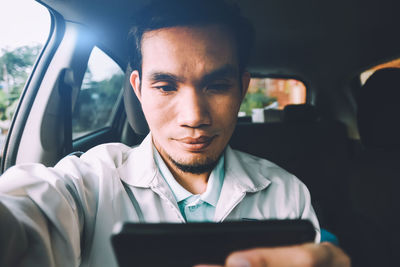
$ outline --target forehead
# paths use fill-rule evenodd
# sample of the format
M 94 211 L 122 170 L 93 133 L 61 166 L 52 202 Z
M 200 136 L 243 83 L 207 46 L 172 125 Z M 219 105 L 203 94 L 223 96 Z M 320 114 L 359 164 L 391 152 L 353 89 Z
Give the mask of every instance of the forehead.
M 156 70 L 159 71 L 180 72 L 184 71 L 193 73 L 205 71 L 207 72 L 224 65 L 238 65 L 237 55 L 235 43 L 233 38 L 229 31 L 222 26 L 214 25 L 209 26 L 177 27 L 166 28 L 147 32 L 143 35 L 142 44 L 142 67 L 143 73 Z

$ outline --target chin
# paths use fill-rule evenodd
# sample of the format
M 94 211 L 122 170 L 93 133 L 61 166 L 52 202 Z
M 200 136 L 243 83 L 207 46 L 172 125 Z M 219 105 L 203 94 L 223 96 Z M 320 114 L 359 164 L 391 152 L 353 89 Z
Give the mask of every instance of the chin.
M 218 163 L 219 157 L 209 157 L 205 156 L 203 157 L 199 157 L 182 159 L 176 159 L 169 156 L 169 157 L 171 161 L 177 168 L 186 173 L 199 174 L 210 172 L 213 170 L 217 163 Z
M 196 153 L 195 155 L 179 156 L 181 155 L 174 156 L 170 156 L 170 159 L 180 164 L 187 165 L 200 165 L 207 164 L 207 163 L 215 161 L 217 157 L 212 157 L 205 155 L 200 155 Z M 186 155 L 189 152 L 185 152 Z M 193 154 L 195 153 L 191 153 L 189 154 Z

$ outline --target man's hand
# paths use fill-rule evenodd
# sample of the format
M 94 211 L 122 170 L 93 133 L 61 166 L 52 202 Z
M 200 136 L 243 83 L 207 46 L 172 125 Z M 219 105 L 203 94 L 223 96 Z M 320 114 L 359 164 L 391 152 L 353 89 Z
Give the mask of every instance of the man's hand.
M 315 267 L 319 266 L 330 267 L 350 267 L 351 265 L 350 258 L 339 248 L 327 242 L 324 242 L 320 244 L 309 243 L 301 245 L 285 247 L 263 248 L 252 249 L 233 253 L 227 258 L 225 267 L 290 267 L 311 266 Z M 199 265 L 195 267 L 220 267 L 222 266 L 208 265 Z

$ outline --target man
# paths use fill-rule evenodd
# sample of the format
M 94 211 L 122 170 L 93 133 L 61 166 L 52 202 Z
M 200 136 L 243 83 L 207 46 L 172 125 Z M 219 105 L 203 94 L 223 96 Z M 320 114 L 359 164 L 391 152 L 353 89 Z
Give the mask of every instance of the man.
M 151 132 L 140 146 L 132 149 L 121 144 L 105 144 L 92 149 L 79 158 L 72 156 L 64 158 L 53 169 L 31 164 L 11 168 L 0 180 L 1 243 L 8 242 L 1 252 L 3 257 L 0 264 L 11 266 L 116 266 L 109 239 L 115 223 L 121 221 L 160 222 L 213 221 L 280 218 L 302 218 L 311 220 L 319 234 L 318 222 L 310 203 L 310 196 L 305 186 L 296 178 L 270 162 L 231 149 L 227 144 L 235 126 L 238 111 L 248 86 L 250 76 L 245 70 L 249 49 L 245 33 L 251 30 L 235 8 L 220 1 L 178 1 L 174 4 L 161 2 L 137 14 L 132 36 L 136 47 L 131 57 L 131 84 L 141 104 Z M 306 244 L 299 246 L 267 249 L 261 248 L 232 254 L 227 260 L 227 266 L 342 266 L 349 266 L 348 259 L 340 249 L 328 244 Z

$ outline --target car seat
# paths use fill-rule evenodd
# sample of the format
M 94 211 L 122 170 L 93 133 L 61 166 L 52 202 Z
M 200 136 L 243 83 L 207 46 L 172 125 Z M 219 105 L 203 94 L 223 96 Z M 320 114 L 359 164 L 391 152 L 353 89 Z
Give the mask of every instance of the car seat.
M 394 266 L 395 257 L 400 249 L 399 241 L 400 237 L 399 225 L 400 199 L 398 191 L 400 187 L 400 109 L 400 69 L 389 68 L 376 71 L 361 88 L 357 101 L 358 106 L 357 113 L 357 121 L 362 147 L 361 152 L 354 158 L 348 181 L 349 195 L 351 207 L 354 213 L 351 238 L 349 238 L 349 252 L 354 255 L 354 266 Z

